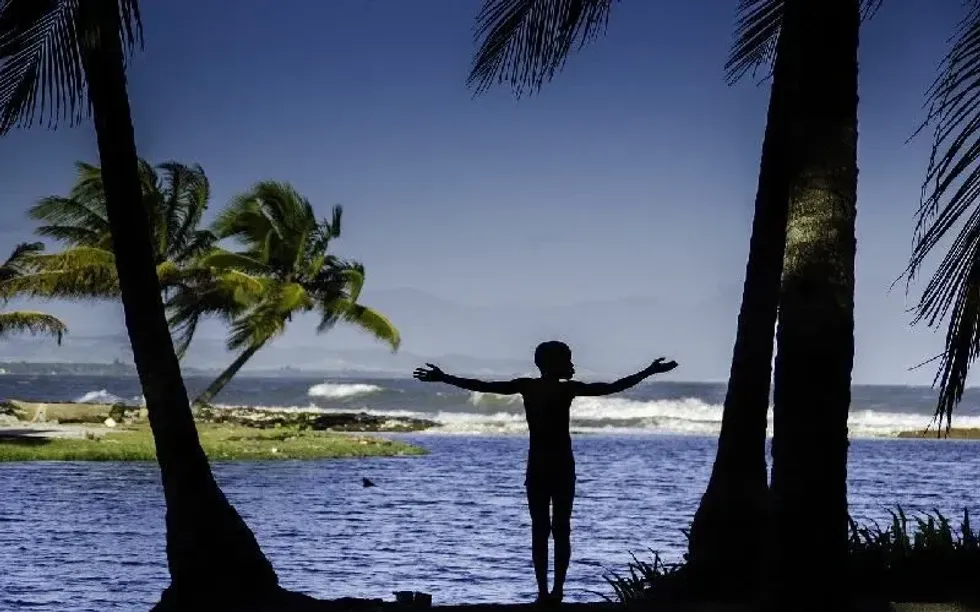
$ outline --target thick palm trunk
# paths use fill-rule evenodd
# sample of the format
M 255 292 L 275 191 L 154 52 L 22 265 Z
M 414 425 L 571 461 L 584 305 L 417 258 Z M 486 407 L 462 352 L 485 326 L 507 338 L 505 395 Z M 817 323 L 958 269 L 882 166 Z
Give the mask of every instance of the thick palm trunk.
M 859 0 L 793 0 L 786 7 L 795 6 L 807 27 L 800 30 L 800 101 L 793 118 L 790 199 L 786 254 L 781 293 L 774 382 L 774 425 L 772 482 L 774 557 L 771 572 L 778 609 L 846 609 L 847 525 L 846 473 L 848 448 L 847 427 L 854 346 L 853 310 L 857 173 L 857 137 Z
M 126 323 L 154 437 L 166 501 L 167 555 L 172 582 L 163 599 L 194 610 L 201 602 L 238 593 L 249 596 L 274 590 L 277 585 L 276 575 L 259 548 L 256 539 L 217 486 L 199 441 L 165 316 L 155 266 L 146 211 L 142 205 L 135 142 L 127 92 L 116 0 L 82 0 L 79 11 L 84 39 L 84 58 L 104 180 L 108 213 Z
M 766 438 L 772 368 L 773 344 L 786 239 L 788 196 L 787 160 L 789 127 L 787 122 L 793 88 L 792 56 L 787 44 L 787 26 L 785 20 L 778 44 L 762 151 L 750 246 L 734 348 L 716 457 L 709 482 L 691 526 L 687 565 L 694 590 L 702 596 L 743 599 L 755 596 L 761 591 L 765 556 L 764 540 L 768 519 L 768 494 L 766 460 Z
M 221 373 L 217 377 L 193 402 L 194 405 L 206 405 L 228 384 L 251 357 L 263 347 L 263 342 L 249 347 L 238 357 Z

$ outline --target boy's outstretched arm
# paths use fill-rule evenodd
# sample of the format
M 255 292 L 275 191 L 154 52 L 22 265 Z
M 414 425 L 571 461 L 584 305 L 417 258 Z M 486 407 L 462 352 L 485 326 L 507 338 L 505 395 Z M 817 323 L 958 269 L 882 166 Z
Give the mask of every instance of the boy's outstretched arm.
M 490 393 L 504 395 L 516 394 L 521 392 L 522 384 L 525 379 L 515 379 L 508 381 L 484 381 L 458 377 L 447 374 L 431 363 L 427 363 L 428 368 L 417 368 L 414 372 L 413 377 L 424 382 L 443 382 L 466 390 L 484 393 Z
M 673 361 L 666 362 L 664 358 L 659 358 L 644 370 L 610 383 L 588 383 L 572 381 L 573 391 L 576 396 L 603 396 L 621 392 L 634 386 L 646 378 L 654 374 L 666 372 L 675 369 L 678 364 Z

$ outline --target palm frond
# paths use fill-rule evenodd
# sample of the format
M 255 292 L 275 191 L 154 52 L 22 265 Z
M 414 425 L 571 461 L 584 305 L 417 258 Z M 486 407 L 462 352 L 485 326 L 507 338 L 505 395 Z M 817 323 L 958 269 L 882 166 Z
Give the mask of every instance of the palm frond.
M 781 28 L 785 0 L 740 0 L 737 12 L 735 38 L 725 68 L 727 82 L 733 83 L 739 80 L 748 73 L 755 75 L 759 68 L 769 69 L 775 57 L 776 44 Z
M 319 269 L 317 261 L 325 258 L 331 241 L 341 236 L 343 207 L 337 204 L 332 210 L 332 215 L 329 221 L 325 219 L 316 224 L 311 239 L 306 242 L 306 252 L 303 256 L 307 263 L 315 270 Z
M 87 247 L 75 247 L 58 253 L 48 254 L 35 254 L 25 259 L 18 274 L 0 283 L 0 294 L 6 299 L 17 295 L 37 298 L 88 299 L 113 299 L 119 297 L 119 288 L 114 256 L 111 251 Z
M 63 120 L 76 125 L 90 110 L 82 63 L 81 42 L 86 33 L 80 30 L 79 13 L 80 0 L 0 0 L 0 136 L 16 126 L 32 126 L 38 118 L 47 117 L 48 125 L 53 126 Z M 138 0 L 118 0 L 120 13 L 120 36 L 125 46 L 131 51 L 142 42 L 142 29 Z
M 270 269 L 264 263 L 247 254 L 230 251 L 219 248 L 214 248 L 196 260 L 196 265 L 215 268 L 221 270 L 236 270 L 252 274 L 259 275 L 270 274 Z
M 473 62 L 466 84 L 480 94 L 496 84 L 508 83 L 517 97 L 537 91 L 561 69 L 573 48 L 580 48 L 605 31 L 614 0 L 486 0 L 477 18 L 476 39 L 482 41 Z
M 48 228 L 57 228 L 70 227 L 85 230 L 85 234 L 79 235 L 78 239 L 86 239 L 89 246 L 100 237 L 109 232 L 108 218 L 104 206 L 104 200 L 100 202 L 84 201 L 77 198 L 52 196 L 43 198 L 28 210 L 28 215 L 31 219 L 46 223 L 37 230 L 38 235 L 59 237 L 48 233 Z M 68 243 L 73 247 L 81 243 Z M 72 235 L 66 237 L 72 240 Z
M 339 299 L 332 302 L 323 304 L 321 308 L 321 320 L 318 326 L 318 332 L 322 333 L 333 327 L 337 322 L 344 322 L 352 325 L 370 334 L 377 339 L 388 344 L 394 353 L 399 348 L 401 340 L 399 331 L 387 317 L 378 311 L 345 299 Z
M 914 280 L 925 261 L 943 239 L 959 224 L 960 230 L 926 287 L 915 308 L 913 323 L 926 322 L 929 327 L 937 327 L 948 317 L 945 347 L 934 382 L 939 387 L 936 417 L 949 425 L 953 410 L 961 399 L 970 366 L 980 352 L 980 208 L 976 205 L 980 191 L 980 42 L 980 3 L 973 2 L 959 28 L 954 41 L 928 94 L 931 110 L 921 129 L 931 124 L 934 128 L 932 149 L 921 196 L 911 257 L 905 275 L 909 284 Z
M 313 299 L 307 291 L 305 287 L 298 283 L 292 282 L 275 286 L 274 290 L 270 292 L 264 306 L 286 317 L 290 317 L 297 312 L 311 309 L 313 306 Z
M 343 207 L 339 205 L 335 205 L 332 210 L 331 219 L 328 223 L 325 219 L 321 224 L 322 233 L 328 240 L 338 238 L 341 236 Z
M 290 318 L 273 308 L 265 307 L 260 307 L 232 322 L 231 328 L 227 344 L 229 350 L 240 350 L 255 345 L 262 345 L 283 333 Z
M 254 196 L 253 191 L 249 191 L 235 196 L 212 223 L 212 230 L 219 239 L 232 239 L 251 246 L 264 241 L 269 233 L 274 231 L 273 222 L 265 213 L 260 203 Z
M 340 298 L 348 299 L 352 302 L 357 302 L 363 289 L 366 277 L 366 272 L 364 267 L 360 262 L 343 260 L 332 256 L 328 256 L 322 268 L 318 270 L 309 284 L 310 290 L 316 297 L 318 301 L 325 302 Z
M 209 230 L 196 230 L 191 233 L 187 234 L 185 240 L 176 246 L 171 252 L 171 258 L 175 261 L 182 264 L 198 259 L 213 249 L 218 240 L 217 236 Z
M 157 191 L 161 198 L 160 207 L 166 230 L 166 252 L 168 257 L 176 259 L 187 259 L 186 250 L 204 237 L 212 236 L 211 232 L 203 233 L 198 228 L 202 217 L 208 206 L 210 197 L 210 184 L 201 165 L 187 165 L 174 161 L 163 162 L 159 167 L 163 175 L 163 187 Z
M 245 247 L 244 254 L 262 262 L 282 278 L 287 278 L 294 273 L 308 251 L 308 246 L 318 230 L 318 224 L 311 203 L 287 183 L 274 181 L 262 181 L 253 186 L 250 190 L 235 197 L 214 222 L 213 230 L 220 239 L 232 238 Z
M 4 282 L 23 273 L 31 258 L 43 252 L 44 248 L 44 244 L 40 242 L 32 242 L 30 243 L 21 243 L 15 246 L 7 260 L 0 265 L 0 283 Z
M 763 76 L 768 77 L 776 52 L 776 45 L 782 26 L 785 0 L 740 0 L 737 10 L 734 40 L 725 67 L 727 81 L 731 84 L 737 82 L 747 74 L 757 75 L 760 69 L 767 71 Z M 874 17 L 883 0 L 861 0 L 862 19 L 867 20 Z
M 215 317 L 230 323 L 260 302 L 267 292 L 267 283 L 262 279 L 234 270 L 226 270 L 217 274 L 210 268 L 177 268 L 175 282 L 168 284 L 169 296 L 166 302 L 168 320 L 178 356 L 183 356 L 191 342 L 201 320 L 208 317 Z
M 46 238 L 52 239 L 67 246 L 87 246 L 100 248 L 111 246 L 106 235 L 83 227 L 64 225 L 47 225 L 38 227 L 35 231 L 36 235 Z
M 45 313 L 33 311 L 11 311 L 0 313 L 0 338 L 16 333 L 28 333 L 32 335 L 44 334 L 55 337 L 60 346 L 63 337 L 68 331 L 66 324 L 56 317 Z

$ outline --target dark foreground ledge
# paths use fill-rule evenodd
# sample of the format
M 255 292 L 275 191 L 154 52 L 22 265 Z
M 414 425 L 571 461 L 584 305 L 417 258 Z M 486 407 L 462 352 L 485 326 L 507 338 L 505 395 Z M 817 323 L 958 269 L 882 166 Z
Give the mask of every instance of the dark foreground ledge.
M 639 602 L 627 605 L 609 602 L 566 603 L 555 606 L 540 606 L 533 603 L 519 604 L 482 604 L 438 605 L 438 601 L 429 609 L 379 600 L 357 599 L 319 600 L 306 595 L 292 592 L 285 592 L 264 603 L 255 602 L 250 606 L 234 606 L 228 607 L 212 604 L 202 607 L 184 606 L 174 607 L 173 602 L 161 601 L 151 612 L 168 612 L 172 610 L 207 610 L 211 612 L 220 610 L 256 612 L 421 612 L 428 610 L 435 612 L 535 612 L 549 610 L 567 612 L 758 612 L 759 606 L 755 604 L 738 604 L 691 602 Z M 980 606 L 955 603 L 869 603 L 854 607 L 854 612 L 980 612 Z

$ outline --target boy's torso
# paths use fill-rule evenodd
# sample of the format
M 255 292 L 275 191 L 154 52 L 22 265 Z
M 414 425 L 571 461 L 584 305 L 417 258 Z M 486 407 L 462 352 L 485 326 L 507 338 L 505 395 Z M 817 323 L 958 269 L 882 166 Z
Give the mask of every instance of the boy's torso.
M 574 396 L 569 385 L 561 381 L 537 379 L 527 379 L 522 390 L 522 394 L 529 431 L 528 470 L 541 469 L 548 471 L 574 469 L 574 465 L 569 428 L 571 402 Z

